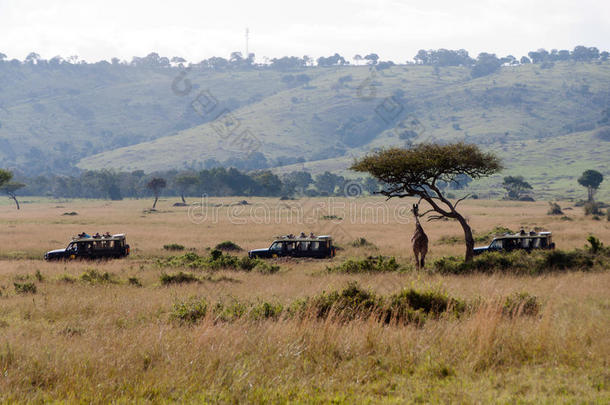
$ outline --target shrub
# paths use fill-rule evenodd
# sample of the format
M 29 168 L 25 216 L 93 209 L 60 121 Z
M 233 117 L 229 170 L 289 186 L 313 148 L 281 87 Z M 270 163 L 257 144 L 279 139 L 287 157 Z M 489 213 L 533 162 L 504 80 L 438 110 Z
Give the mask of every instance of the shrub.
M 555 250 L 536 251 L 529 253 L 520 250 L 508 253 L 498 252 L 488 252 L 478 256 L 468 263 L 461 258 L 450 256 L 437 259 L 432 266 L 435 271 L 444 274 L 468 274 L 474 272 L 490 273 L 499 272 L 524 275 L 532 275 L 555 271 L 574 270 L 584 270 L 591 269 L 598 260 L 603 267 L 606 259 L 589 251 L 578 250 L 570 251 Z
M 176 284 L 189 283 L 198 282 L 199 280 L 197 277 L 189 273 L 184 273 L 182 271 L 176 274 L 171 274 L 161 273 L 160 280 L 161 284 L 166 286 L 172 284 Z
M 370 256 L 368 258 L 361 260 L 350 259 L 340 265 L 326 268 L 328 272 L 350 273 L 389 272 L 397 271 L 400 269 L 400 265 L 396 261 L 395 257 L 391 257 L 388 259 L 380 255 L 376 257 Z
M 186 267 L 194 269 L 206 269 L 210 270 L 229 269 L 240 270 L 248 272 L 254 270 L 266 274 L 270 274 L 279 271 L 279 266 L 270 265 L 257 258 L 251 258 L 244 256 L 240 258 L 236 256 L 225 254 L 220 249 L 213 249 L 207 257 L 200 256 L 193 252 L 188 252 L 179 256 L 174 256 L 156 261 L 160 267 Z
M 93 284 L 116 283 L 114 276 L 110 273 L 106 272 L 102 273 L 95 269 L 90 269 L 85 272 L 81 274 L 80 279 L 85 282 Z
M 14 288 L 16 293 L 19 294 L 36 294 L 37 290 L 36 286 L 33 282 L 29 282 L 21 283 L 14 282 Z
M 587 242 L 589 242 L 589 246 L 585 248 L 587 249 L 587 250 L 594 254 L 602 253 L 608 255 L 609 252 L 610 254 L 610 249 L 603 246 L 603 243 L 596 237 L 592 235 L 591 235 L 587 238 Z
M 194 298 L 194 297 L 185 301 L 181 301 L 173 303 L 173 308 L 169 317 L 185 323 L 194 323 L 206 316 L 208 305 L 204 298 Z
M 248 308 L 246 303 L 241 302 L 236 299 L 232 299 L 229 303 L 219 302 L 216 303 L 213 309 L 215 320 L 218 320 L 226 322 L 234 321 L 243 317 L 246 313 Z
M 324 215 L 320 218 L 323 220 L 342 220 L 343 218 L 336 215 Z
M 562 215 L 564 214 L 561 208 L 558 203 L 550 202 L 549 203 L 549 210 L 547 211 L 547 215 Z
M 220 243 L 215 246 L 215 249 L 225 251 L 242 251 L 243 249 L 238 245 L 231 241 L 225 241 Z
M 588 202 L 583 205 L 584 209 L 585 215 L 602 215 L 602 212 L 600 208 L 598 203 L 592 202 Z
M 606 214 L 607 220 L 608 221 L 610 221 L 610 208 L 607 208 Z
M 34 275 L 38 282 L 43 282 L 44 280 L 44 278 L 41 272 L 37 269 Z
M 257 320 L 272 319 L 277 320 L 281 315 L 283 311 L 283 306 L 279 303 L 272 303 L 265 301 L 253 305 L 249 312 L 248 317 L 252 320 Z
M 351 320 L 358 318 L 366 319 L 374 312 L 381 308 L 381 303 L 379 298 L 373 293 L 367 290 L 362 289 L 356 282 L 350 282 L 341 292 L 336 291 L 329 293 L 323 293 L 308 300 L 303 304 L 297 303 L 302 314 L 307 313 L 313 314 L 318 318 L 327 318 L 332 311 L 335 318 L 342 321 Z
M 465 310 L 466 306 L 463 302 L 448 296 L 445 292 L 435 290 L 417 291 L 411 287 L 389 297 L 389 302 L 384 309 L 383 320 L 386 323 L 394 322 L 403 324 L 412 323 L 420 325 L 424 323 L 428 317 L 438 318 L 441 314 L 446 313 L 450 310 L 457 316 Z
M 170 251 L 181 251 L 185 249 L 186 248 L 182 245 L 174 243 L 170 244 L 167 244 L 163 246 L 163 249 Z
M 526 292 L 516 292 L 505 299 L 502 309 L 503 313 L 508 316 L 513 317 L 521 315 L 534 316 L 538 314 L 541 308 L 541 304 L 539 302 L 537 297 L 533 296 Z
M 131 285 L 139 287 L 142 287 L 142 285 L 140 281 L 137 277 L 129 277 L 128 280 L 128 284 Z
M 76 278 L 73 277 L 67 274 L 63 274 L 65 275 L 60 276 L 59 281 L 67 283 L 71 283 L 69 284 L 76 282 Z
M 350 243 L 351 246 L 356 247 L 375 247 L 375 245 L 367 240 L 363 237 L 360 237 Z

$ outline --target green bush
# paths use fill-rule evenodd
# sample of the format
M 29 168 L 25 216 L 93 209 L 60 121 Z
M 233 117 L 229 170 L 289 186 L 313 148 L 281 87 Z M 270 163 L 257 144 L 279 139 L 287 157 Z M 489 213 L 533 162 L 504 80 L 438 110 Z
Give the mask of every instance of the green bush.
M 228 269 L 239 270 L 248 272 L 255 271 L 265 274 L 270 274 L 278 272 L 280 266 L 270 265 L 257 258 L 250 258 L 246 256 L 240 257 L 224 254 L 221 250 L 213 249 L 208 256 L 200 256 L 193 252 L 188 252 L 179 256 L 174 256 L 164 259 L 159 259 L 157 262 L 160 267 L 185 267 L 193 269 L 204 269 L 213 270 Z
M 44 278 L 40 270 L 36 270 L 35 275 L 34 275 L 38 282 L 43 282 L 44 280 Z
M 220 243 L 215 246 L 215 249 L 219 250 L 228 251 L 232 251 L 236 252 L 239 251 L 243 251 L 243 249 L 238 245 L 231 241 L 225 241 Z
M 194 297 L 184 301 L 175 302 L 169 317 L 184 323 L 194 323 L 203 318 L 207 312 L 208 305 L 205 299 L 201 298 L 194 298 Z
M 137 277 L 129 277 L 128 280 L 128 284 L 131 285 L 139 287 L 142 287 L 142 285 L 140 281 Z
M 437 290 L 425 291 L 421 292 L 413 289 L 406 289 L 396 294 L 386 297 L 377 296 L 373 292 L 363 289 L 355 282 L 351 282 L 341 291 L 336 291 L 297 301 L 291 307 L 289 312 L 293 315 L 312 315 L 318 318 L 326 319 L 330 316 L 339 321 L 348 321 L 356 319 L 367 319 L 372 317 L 384 323 L 423 324 L 428 317 L 437 317 L 450 310 L 457 314 L 462 312 L 467 308 L 465 304 Z
M 87 282 L 93 284 L 118 283 L 115 279 L 113 274 L 106 272 L 102 273 L 95 269 L 90 269 L 83 273 L 82 273 L 80 277 L 81 281 Z
M 393 272 L 399 270 L 400 266 L 394 257 L 386 258 L 380 255 L 375 257 L 371 256 L 363 260 L 350 259 L 340 265 L 332 267 L 327 266 L 326 270 L 329 272 L 348 273 L 350 274 L 365 273 Z
M 19 294 L 36 294 L 37 290 L 36 286 L 33 282 L 29 282 L 21 283 L 14 282 L 14 288 L 16 293 Z
M 350 243 L 351 246 L 354 247 L 370 247 L 375 248 L 376 246 L 363 237 L 360 237 Z
M 558 203 L 550 202 L 549 203 L 549 209 L 547 212 L 548 215 L 562 215 L 564 214 L 561 208 Z
M 541 306 L 536 296 L 533 296 L 526 292 L 516 292 L 505 299 L 502 309 L 504 314 L 511 317 L 514 317 L 519 315 L 534 316 L 540 312 Z
M 521 250 L 508 253 L 504 252 L 488 252 L 475 257 L 470 263 L 464 262 L 463 258 L 450 256 L 437 259 L 432 266 L 433 270 L 443 274 L 468 274 L 474 272 L 489 273 L 500 272 L 521 275 L 533 275 L 556 271 L 575 270 L 587 270 L 592 268 L 598 263 L 601 268 L 608 265 L 608 254 L 601 252 L 594 253 L 591 249 L 585 250 L 578 249 L 571 251 L 554 250 L 534 251 L 530 253 Z
M 588 202 L 583 205 L 584 209 L 585 215 L 601 215 L 603 214 L 598 203 L 592 202 Z
M 185 249 L 186 248 L 182 245 L 174 243 L 170 243 L 172 244 L 167 244 L 163 246 L 163 249 L 170 251 L 181 251 Z
M 295 318 L 303 319 L 309 317 L 322 320 L 329 319 L 339 322 L 349 322 L 357 319 L 364 320 L 372 319 L 384 323 L 422 325 L 426 320 L 438 318 L 444 315 L 459 316 L 469 308 L 475 308 L 474 304 L 467 304 L 437 289 L 432 289 L 420 291 L 410 288 L 389 296 L 381 296 L 361 287 L 355 282 L 351 282 L 340 291 L 324 292 L 318 295 L 297 300 L 287 307 L 277 302 L 261 301 L 254 302 L 242 301 L 234 298 L 227 301 L 219 301 L 212 305 L 202 298 L 191 298 L 187 300 L 175 302 L 169 317 L 187 323 L 194 323 L 206 316 L 208 309 L 216 322 L 231 322 L 239 320 L 259 321 L 264 320 L 277 320 L 283 318 Z M 503 305 L 503 311 L 510 316 L 527 315 L 536 315 L 540 307 L 537 298 L 525 293 L 519 293 L 507 298 Z
M 179 273 L 173 274 L 161 273 L 160 280 L 161 284 L 166 286 L 172 284 L 178 284 L 198 282 L 200 280 L 192 274 L 180 271 Z

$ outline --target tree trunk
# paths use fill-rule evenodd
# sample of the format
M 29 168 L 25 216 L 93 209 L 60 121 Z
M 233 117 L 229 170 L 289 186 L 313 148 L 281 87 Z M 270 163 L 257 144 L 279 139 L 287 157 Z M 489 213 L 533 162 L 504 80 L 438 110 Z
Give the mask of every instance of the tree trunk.
M 155 209 L 158 199 L 158 196 L 155 196 L 155 198 L 152 209 Z
M 474 256 L 474 239 L 472 234 L 472 230 L 465 218 L 460 215 L 456 213 L 457 215 L 457 219 L 462 227 L 464 232 L 466 248 L 465 257 L 465 261 L 468 262 L 472 261 Z
M 181 194 L 182 203 L 185 204 L 186 204 L 185 198 L 184 197 L 184 193 Z
M 593 188 L 589 186 L 588 189 L 588 202 L 592 203 L 593 201 L 594 203 L 594 196 L 593 198 L 594 193 Z
M 11 194 L 10 193 L 10 198 L 14 200 L 16 204 L 17 209 L 20 210 L 20 206 L 18 201 L 15 195 Z

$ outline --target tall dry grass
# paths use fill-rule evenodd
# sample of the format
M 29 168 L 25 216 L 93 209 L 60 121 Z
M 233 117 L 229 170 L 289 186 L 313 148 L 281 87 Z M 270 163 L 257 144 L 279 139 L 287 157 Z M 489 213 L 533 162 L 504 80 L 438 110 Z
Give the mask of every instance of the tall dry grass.
M 71 203 L 26 204 L 21 212 L 0 206 L 0 400 L 6 402 L 168 402 L 391 402 L 533 402 L 581 402 L 606 403 L 610 400 L 608 363 L 610 359 L 608 272 L 571 272 L 533 277 L 502 275 L 445 276 L 411 272 L 403 273 L 345 275 L 323 272 L 329 260 L 284 261 L 280 273 L 271 275 L 226 271 L 216 274 L 226 279 L 165 287 L 158 280 L 163 269 L 155 265 L 155 258 L 170 254 L 161 248 L 166 243 L 180 243 L 203 254 L 206 247 L 228 239 L 246 248 L 264 247 L 275 234 L 300 231 L 300 226 L 264 224 L 190 223 L 183 209 L 161 205 L 162 213 L 143 214 L 147 201 L 104 202 L 78 201 Z M 351 279 L 379 294 L 390 295 L 404 287 L 444 289 L 450 295 L 472 302 L 483 302 L 476 311 L 460 318 L 431 319 L 422 326 L 383 325 L 369 319 L 345 323 L 308 319 L 217 322 L 210 316 L 189 327 L 171 319 L 172 304 L 193 297 L 204 297 L 210 302 L 234 298 L 245 301 L 272 300 L 287 305 L 297 299 L 344 287 Z M 500 224 L 516 230 L 520 226 L 540 226 L 553 230 L 558 247 L 581 247 L 589 232 L 608 242 L 608 224 L 585 219 L 579 213 L 570 224 L 546 215 L 546 205 L 540 204 L 475 201 L 464 205 L 475 230 L 486 231 Z M 68 237 L 83 230 L 125 232 L 136 253 L 128 259 L 103 262 L 48 263 L 35 259 L 45 250 L 66 244 Z M 362 236 L 377 246 L 376 254 L 396 255 L 403 264 L 409 261 L 408 241 L 412 224 L 375 224 L 368 222 L 341 225 L 346 229 L 339 243 L 346 248 L 332 262 L 368 255 L 373 249 L 349 247 L 350 239 Z M 509 317 L 501 313 L 504 298 L 522 290 L 538 297 L 543 306 L 539 315 Z M 459 235 L 459 226 L 450 222 L 424 224 L 431 239 L 431 255 L 461 254 L 462 246 L 435 244 L 442 235 Z M 81 274 L 92 269 L 111 274 L 116 283 L 91 283 L 80 279 Z M 37 294 L 18 294 L 12 285 L 14 281 L 35 283 Z M 62 217 L 63 211 L 78 211 L 78 217 Z M 128 284 L 129 277 L 136 277 L 143 287 Z M 268 201 L 252 199 L 253 205 Z

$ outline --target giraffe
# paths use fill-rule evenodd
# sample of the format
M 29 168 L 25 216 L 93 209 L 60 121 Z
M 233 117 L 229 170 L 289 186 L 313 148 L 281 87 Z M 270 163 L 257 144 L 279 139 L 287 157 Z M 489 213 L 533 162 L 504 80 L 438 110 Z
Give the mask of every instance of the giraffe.
M 411 240 L 416 263 L 416 267 L 419 271 L 419 269 L 425 267 L 425 257 L 427 253 L 428 249 L 428 238 L 423 229 L 419 221 L 418 204 L 413 204 L 413 212 L 415 219 L 416 225 L 415 232 Z

